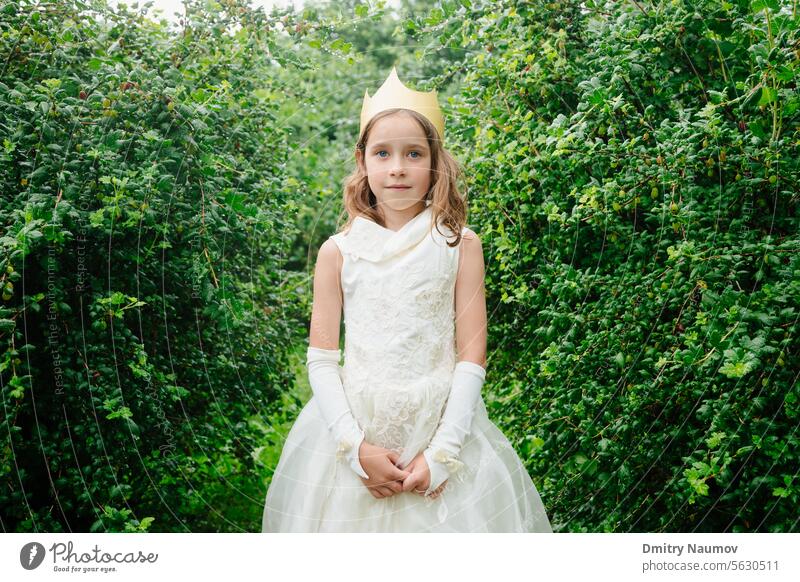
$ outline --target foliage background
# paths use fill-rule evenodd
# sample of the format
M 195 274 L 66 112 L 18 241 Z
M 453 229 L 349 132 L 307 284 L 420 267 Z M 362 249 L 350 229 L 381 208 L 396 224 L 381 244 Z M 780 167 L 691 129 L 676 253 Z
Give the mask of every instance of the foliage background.
M 303 366 L 315 250 L 335 228 L 341 212 L 341 180 L 352 168 L 358 109 L 365 88 L 373 92 L 394 63 L 410 87 L 438 90 L 447 121 L 448 146 L 467 168 L 469 222 L 485 246 L 490 334 L 486 401 L 491 415 L 524 459 L 558 531 L 796 531 L 798 502 L 798 309 L 800 270 L 798 231 L 798 19 L 796 1 L 540 2 L 402 2 L 398 8 L 352 1 L 262 12 L 243 0 L 187 1 L 188 17 L 175 28 L 143 17 L 144 8 L 107 7 L 103 0 L 44 2 L 0 2 L 3 64 L 0 76 L 0 288 L 0 385 L 2 396 L 0 522 L 4 531 L 258 531 L 267 486 L 292 422 L 310 395 Z

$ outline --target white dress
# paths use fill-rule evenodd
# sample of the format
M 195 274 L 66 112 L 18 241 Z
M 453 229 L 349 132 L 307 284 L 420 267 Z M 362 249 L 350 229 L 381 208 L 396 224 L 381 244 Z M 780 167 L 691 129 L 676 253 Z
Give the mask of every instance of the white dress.
M 455 365 L 454 286 L 457 272 L 459 247 L 447 247 L 445 238 L 433 225 L 430 205 L 396 232 L 357 216 L 347 233 L 332 235 L 344 258 L 341 275 L 345 328 L 344 366 L 339 366 L 344 388 L 352 411 L 368 442 L 396 451 L 400 456 L 397 464 L 402 469 L 430 442 L 444 409 Z M 337 455 L 337 446 L 312 397 L 302 410 L 288 435 L 266 496 L 262 532 L 553 532 L 542 501 L 519 457 L 503 433 L 489 420 L 483 399 L 479 399 L 471 429 L 460 454 L 461 468 L 451 475 L 437 499 L 405 491 L 386 498 L 375 499 L 341 454 Z M 451 232 L 441 223 L 439 229 L 446 235 Z

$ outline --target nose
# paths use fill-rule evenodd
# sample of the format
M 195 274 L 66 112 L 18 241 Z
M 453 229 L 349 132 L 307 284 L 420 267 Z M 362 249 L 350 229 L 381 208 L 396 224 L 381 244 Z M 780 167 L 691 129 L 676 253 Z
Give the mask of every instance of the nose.
M 395 165 L 390 171 L 390 175 L 394 176 L 400 174 L 404 174 L 404 167 L 401 165 Z

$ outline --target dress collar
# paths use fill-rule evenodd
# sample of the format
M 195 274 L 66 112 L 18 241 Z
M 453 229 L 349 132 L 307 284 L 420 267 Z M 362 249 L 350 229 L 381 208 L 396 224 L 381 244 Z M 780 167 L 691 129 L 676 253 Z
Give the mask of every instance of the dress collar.
M 397 255 L 415 246 L 422 241 L 425 236 L 430 233 L 433 226 L 431 205 L 429 205 L 397 231 L 385 228 L 370 220 L 360 216 L 354 219 L 349 230 L 346 234 L 340 233 L 340 248 L 354 257 L 374 262 L 380 262 Z

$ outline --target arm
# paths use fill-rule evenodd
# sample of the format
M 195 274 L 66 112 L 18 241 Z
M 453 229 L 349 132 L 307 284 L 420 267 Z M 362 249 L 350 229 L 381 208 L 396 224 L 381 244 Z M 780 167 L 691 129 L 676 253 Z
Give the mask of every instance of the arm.
M 462 241 L 455 290 L 455 321 L 456 327 L 457 361 L 470 361 L 485 368 L 487 348 L 487 315 L 484 282 L 485 270 L 482 245 L 478 235 L 468 229 Z
M 370 479 L 360 463 L 358 452 L 365 435 L 353 416 L 345 395 L 339 371 L 340 352 L 338 348 L 342 306 L 340 282 L 341 255 L 333 240 L 329 239 L 320 248 L 314 273 L 314 292 L 307 358 L 309 381 L 320 411 L 338 447 L 337 457 L 346 459 L 352 470 L 365 479 Z
M 455 287 L 455 310 L 457 357 L 451 390 L 440 424 L 429 445 L 423 453 L 430 471 L 430 481 L 426 494 L 433 492 L 462 465 L 457 458 L 469 433 L 471 424 L 485 378 L 487 331 L 487 321 L 484 282 L 485 271 L 481 241 L 476 234 L 468 230 L 461 242 L 458 272 Z
M 309 344 L 322 349 L 335 350 L 339 348 L 339 339 L 342 308 L 341 269 L 343 259 L 334 241 L 329 238 L 320 247 L 315 268 L 313 284 L 313 300 L 309 339 Z

